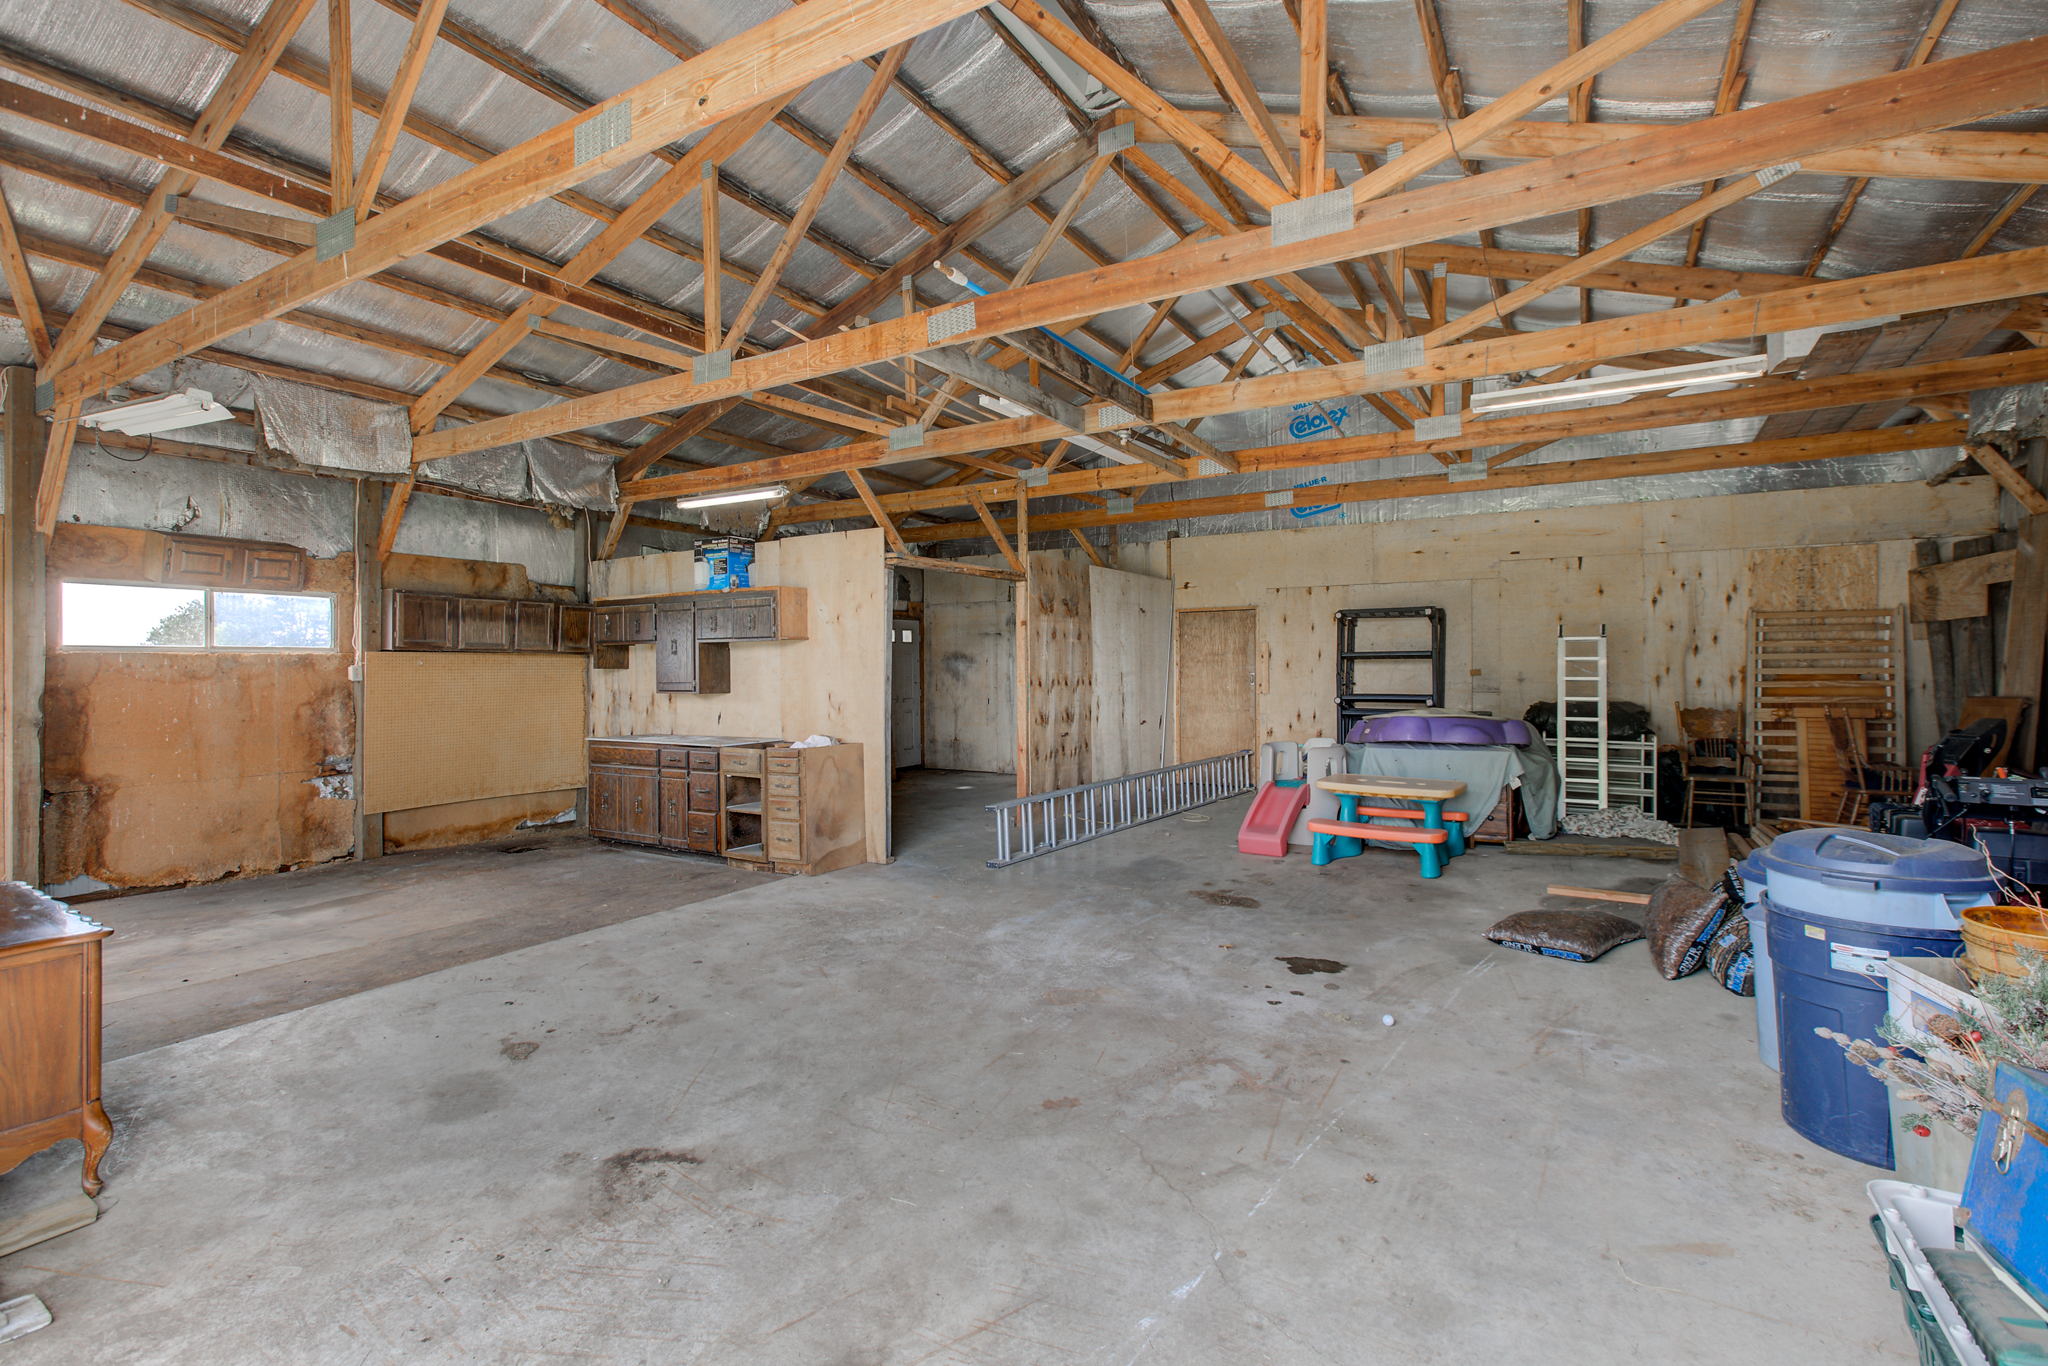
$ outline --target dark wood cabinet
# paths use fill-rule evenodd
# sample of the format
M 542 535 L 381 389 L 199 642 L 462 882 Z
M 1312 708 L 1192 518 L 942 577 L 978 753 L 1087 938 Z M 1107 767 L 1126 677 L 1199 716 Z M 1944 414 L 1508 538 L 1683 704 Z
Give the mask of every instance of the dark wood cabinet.
M 655 613 L 656 637 L 656 690 L 660 692 L 697 692 L 699 678 L 695 613 L 687 609 L 677 610 L 665 609 Z
M 564 604 L 559 606 L 557 616 L 557 648 L 562 652 L 588 652 L 592 644 L 592 609 L 586 606 Z
M 515 651 L 533 653 L 552 652 L 556 650 L 558 608 L 556 604 L 536 601 L 513 602 L 512 647 Z
M 458 599 L 457 649 L 470 652 L 494 652 L 509 651 L 512 646 L 512 617 L 515 604 L 506 600 L 473 598 Z
M 389 648 L 396 650 L 452 650 L 456 648 L 456 598 L 396 591 L 390 595 L 391 603 L 386 637 Z
M 708 854 L 720 854 L 723 823 L 719 766 L 721 753 L 763 747 L 775 742 L 764 739 L 665 736 L 590 741 L 589 828 L 594 837 Z
M 82 1186 L 88 1196 L 102 1189 L 97 1170 L 113 1133 L 100 1099 L 101 1027 L 101 942 L 110 931 L 21 883 L 0 882 L 0 1174 L 61 1140 L 77 1138 L 85 1145 Z
M 250 590 L 270 592 L 295 592 L 305 587 L 306 570 L 304 553 L 294 548 L 278 548 L 258 545 L 249 547 L 246 552 L 243 585 Z
M 468 652 L 553 652 L 589 653 L 591 609 L 583 605 L 559 604 L 546 600 L 484 598 L 394 590 L 387 594 L 386 647 L 394 651 L 453 650 Z

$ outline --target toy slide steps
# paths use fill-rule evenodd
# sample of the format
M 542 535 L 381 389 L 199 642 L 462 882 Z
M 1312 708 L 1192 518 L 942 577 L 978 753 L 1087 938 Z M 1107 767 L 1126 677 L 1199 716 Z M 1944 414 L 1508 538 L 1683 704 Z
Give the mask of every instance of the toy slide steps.
M 1241 853 L 1277 858 L 1287 856 L 1289 836 L 1299 815 L 1307 805 L 1313 788 L 1299 779 L 1286 782 L 1273 781 L 1262 784 L 1240 828 L 1237 844 Z

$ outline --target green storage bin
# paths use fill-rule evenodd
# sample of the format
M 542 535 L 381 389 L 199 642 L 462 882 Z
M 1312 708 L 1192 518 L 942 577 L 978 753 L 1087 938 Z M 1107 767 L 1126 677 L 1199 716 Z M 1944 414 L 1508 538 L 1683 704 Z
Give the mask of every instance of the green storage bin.
M 2048 1319 L 2004 1282 L 1980 1253 L 1965 1249 L 1930 1249 L 1924 1253 L 1941 1287 L 1955 1305 L 1980 1350 L 1994 1366 L 2048 1366 Z
M 1904 1269 L 1889 1250 L 1881 1217 L 1873 1215 L 1870 1220 L 1870 1227 L 1885 1258 L 1892 1288 L 1900 1294 L 1905 1321 L 1915 1341 L 1921 1366 L 1961 1366 L 1960 1360 L 1947 1341 L 1939 1321 L 1924 1295 L 1911 1287 Z

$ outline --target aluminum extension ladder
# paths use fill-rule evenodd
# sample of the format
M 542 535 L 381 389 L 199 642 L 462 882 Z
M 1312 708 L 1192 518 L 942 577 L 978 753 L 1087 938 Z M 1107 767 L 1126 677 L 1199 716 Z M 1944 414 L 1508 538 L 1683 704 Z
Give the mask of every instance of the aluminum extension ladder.
M 1608 659 L 1605 625 L 1596 636 L 1567 636 L 1560 625 L 1557 649 L 1557 706 L 1556 727 L 1562 811 L 1603 809 L 1609 804 Z

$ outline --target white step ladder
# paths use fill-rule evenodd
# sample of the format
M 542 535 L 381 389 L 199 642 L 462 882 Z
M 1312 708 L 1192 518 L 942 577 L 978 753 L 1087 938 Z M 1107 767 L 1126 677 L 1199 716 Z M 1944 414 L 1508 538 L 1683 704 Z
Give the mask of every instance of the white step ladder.
M 1561 778 L 1561 809 L 1565 811 L 1605 809 L 1609 798 L 1608 691 L 1607 639 L 1604 624 L 1597 636 L 1567 636 L 1560 625 L 1557 652 L 1557 756 Z

